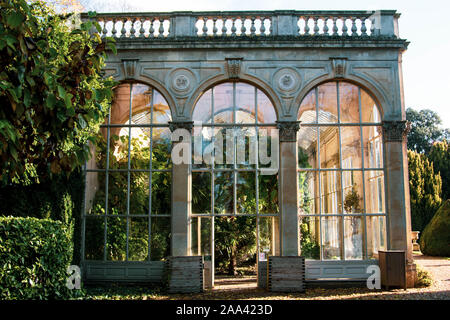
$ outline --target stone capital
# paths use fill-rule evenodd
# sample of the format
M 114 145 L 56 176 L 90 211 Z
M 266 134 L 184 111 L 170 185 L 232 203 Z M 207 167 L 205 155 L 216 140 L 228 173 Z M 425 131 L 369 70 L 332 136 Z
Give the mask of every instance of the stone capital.
M 277 121 L 277 127 L 279 130 L 279 141 L 282 142 L 296 142 L 297 138 L 297 133 L 300 127 L 300 121 Z
M 410 124 L 407 120 L 404 120 L 400 121 L 383 121 L 383 132 L 384 140 L 387 142 L 403 142 L 406 137 L 410 129 Z
M 169 129 L 173 132 L 178 129 L 184 129 L 189 131 L 190 132 L 192 131 L 193 125 L 193 121 L 172 121 L 170 122 L 169 123 Z

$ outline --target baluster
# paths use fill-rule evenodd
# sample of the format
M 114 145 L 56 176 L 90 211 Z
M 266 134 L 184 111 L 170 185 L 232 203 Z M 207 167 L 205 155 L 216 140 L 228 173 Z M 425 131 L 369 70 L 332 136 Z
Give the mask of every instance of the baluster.
M 337 17 L 333 17 L 333 29 L 332 27 L 333 34 L 331 35 L 336 36 L 338 35 L 337 19 Z
M 106 24 L 108 20 L 106 18 L 101 21 L 103 21 L 103 25 L 101 38 L 105 38 L 107 34 L 108 31 L 106 27 Z
M 305 27 L 304 32 L 305 30 L 305 35 L 310 35 L 310 28 L 308 24 L 309 20 L 309 17 L 304 17 L 305 23 Z
M 135 38 L 135 35 L 136 31 L 134 27 L 136 20 L 136 18 L 132 18 L 131 21 L 130 36 L 130 38 Z
M 235 24 L 236 20 L 235 16 L 234 18 L 233 16 L 232 21 L 231 36 L 236 36 L 236 33 L 237 29 Z
M 251 23 L 250 34 L 251 36 L 255 36 L 256 32 L 255 21 L 256 17 L 251 17 Z
M 265 24 L 265 19 L 266 19 L 265 17 L 261 17 L 260 20 L 261 20 L 260 33 L 261 36 L 265 36 L 266 35 L 265 32 L 266 31 Z
M 346 23 L 347 18 L 346 17 L 342 17 L 343 24 L 342 31 L 342 36 L 348 36 L 348 29 Z
M 217 36 L 218 29 L 216 25 L 218 17 L 217 19 L 217 17 L 213 17 L 213 36 Z
M 296 25 L 296 34 L 297 36 L 300 35 L 301 31 L 300 23 L 301 17 L 302 16 L 298 17 Z
M 124 18 L 123 20 L 122 18 L 122 25 L 120 38 L 122 38 L 126 37 L 126 29 L 125 25 L 128 20 L 128 18 Z
M 145 19 L 143 18 L 138 19 L 140 20 L 140 26 L 139 33 L 138 37 L 141 38 L 145 37 L 145 32 L 144 25 Z
M 207 36 L 208 27 L 207 26 L 207 22 L 208 18 L 207 17 L 203 17 L 203 21 L 202 36 Z
M 241 36 L 245 36 L 246 34 L 245 35 L 246 29 L 245 24 L 246 18 L 240 18 L 241 22 Z
M 164 24 L 163 26 L 164 19 L 162 18 L 158 18 L 159 23 L 160 21 L 159 28 L 158 32 L 159 32 L 158 36 L 159 38 L 164 37 Z
M 314 23 L 314 27 L 313 32 L 314 30 L 314 35 L 318 35 L 319 33 L 318 18 L 319 17 L 313 17 Z
M 112 18 L 112 25 L 111 36 L 114 38 L 118 37 L 117 36 L 116 21 L 116 19 L 114 18 Z
M 328 17 L 324 17 L 323 20 L 324 21 L 323 34 L 326 36 L 328 36 L 329 28 L 327 24 L 328 19 L 329 19 Z
M 366 22 L 366 18 L 361 18 L 361 36 L 368 36 L 367 31 Z
M 371 19 L 370 35 L 373 36 L 375 35 L 375 23 L 374 19 Z
M 269 19 L 269 35 L 273 35 L 273 28 L 272 19 Z
M 150 21 L 149 36 L 150 38 L 154 38 L 156 36 L 154 35 L 155 31 L 154 26 L 155 18 L 151 18 Z
M 358 18 L 354 17 L 351 17 L 352 23 L 351 32 L 352 30 L 351 36 L 357 36 L 357 32 L 356 19 Z
M 222 32 L 222 36 L 226 36 L 227 34 L 227 30 L 226 23 L 228 19 L 226 18 L 222 18 L 223 23 L 221 31 Z

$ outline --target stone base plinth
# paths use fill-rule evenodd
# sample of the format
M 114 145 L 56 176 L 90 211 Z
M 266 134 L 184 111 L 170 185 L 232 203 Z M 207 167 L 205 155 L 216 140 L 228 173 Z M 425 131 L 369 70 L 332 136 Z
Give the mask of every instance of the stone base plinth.
M 282 257 L 276 256 L 269 256 L 267 267 L 267 289 L 272 292 L 305 292 L 305 262 L 304 257 L 296 256 L 286 256 Z
M 416 264 L 412 263 L 407 263 L 406 268 L 406 284 L 407 288 L 414 288 L 417 280 L 417 275 Z
M 203 275 L 203 256 L 173 256 L 168 258 L 167 271 L 166 269 L 167 275 L 166 279 L 168 291 L 170 293 L 194 293 L 203 292 L 204 288 Z

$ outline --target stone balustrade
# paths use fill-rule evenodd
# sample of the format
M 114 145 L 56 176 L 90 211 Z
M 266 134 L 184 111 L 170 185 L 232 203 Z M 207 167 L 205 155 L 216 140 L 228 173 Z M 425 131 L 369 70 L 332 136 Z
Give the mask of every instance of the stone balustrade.
M 158 39 L 182 37 L 201 38 L 248 37 L 288 36 L 301 38 L 322 37 L 345 37 L 370 38 L 383 37 L 398 38 L 397 21 L 399 14 L 391 10 L 383 10 L 381 11 L 244 11 L 230 12 L 183 12 L 161 13 L 99 13 L 94 17 L 100 23 L 102 37 L 112 37 L 118 39 Z M 88 14 L 83 14 L 81 18 L 88 19 Z

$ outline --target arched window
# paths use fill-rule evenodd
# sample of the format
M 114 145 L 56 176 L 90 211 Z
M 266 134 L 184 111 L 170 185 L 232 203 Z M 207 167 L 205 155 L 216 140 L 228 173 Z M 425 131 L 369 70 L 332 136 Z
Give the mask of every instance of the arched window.
M 240 82 L 228 82 L 217 85 L 203 93 L 194 108 L 192 117 L 194 123 L 192 179 L 192 221 L 192 254 L 210 254 L 209 240 L 204 238 L 205 233 L 210 234 L 215 230 L 211 228 L 211 217 L 249 217 L 254 225 L 258 225 L 259 258 L 265 259 L 265 255 L 273 253 L 272 235 L 275 225 L 274 218 L 278 217 L 278 183 L 276 174 L 269 175 L 261 174 L 261 168 L 270 167 L 270 163 L 262 164 L 258 159 L 258 136 L 271 134 L 275 129 L 276 115 L 274 107 L 268 97 L 259 89 L 249 84 Z M 266 154 L 271 157 L 271 145 L 268 141 Z
M 386 221 L 381 118 L 378 107 L 368 92 L 353 84 L 341 81 L 331 81 L 318 86 L 311 90 L 302 101 L 298 115 L 301 125 L 298 135 L 298 150 L 299 206 L 302 255 L 310 259 L 335 260 L 356 260 L 373 258 L 379 249 L 385 246 L 385 229 Z
M 171 119 L 171 113 L 167 102 L 158 91 L 147 85 L 139 83 L 124 83 L 115 88 L 111 110 L 107 120 L 102 126 L 94 150 L 95 156 L 88 162 L 86 170 L 86 183 L 84 225 L 84 260 L 121 261 L 137 261 L 162 260 L 170 254 L 171 175 L 170 150 L 171 141 L 168 123 Z

